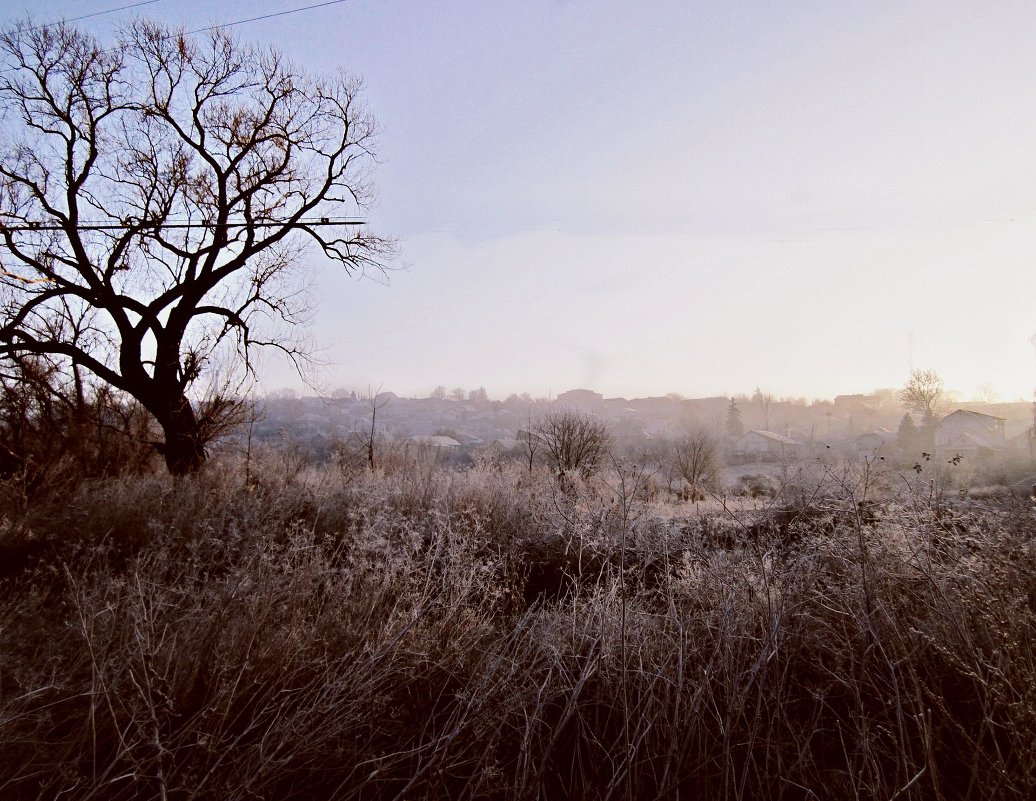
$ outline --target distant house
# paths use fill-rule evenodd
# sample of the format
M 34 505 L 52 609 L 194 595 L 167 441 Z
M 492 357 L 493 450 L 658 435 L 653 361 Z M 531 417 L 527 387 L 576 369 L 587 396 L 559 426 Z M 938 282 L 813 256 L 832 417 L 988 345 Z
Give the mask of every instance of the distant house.
M 585 389 L 574 389 L 559 394 L 556 399 L 559 404 L 584 407 L 589 406 L 595 406 L 599 404 L 603 401 L 603 394 Z
M 853 447 L 860 458 L 870 459 L 878 457 L 888 451 L 895 445 L 897 436 L 895 432 L 884 429 L 876 429 L 860 435 L 853 440 Z
M 448 436 L 436 435 L 418 435 L 410 437 L 406 440 L 407 444 L 414 445 L 425 448 L 440 449 L 455 449 L 460 447 L 460 442 Z
M 754 459 L 762 461 L 793 461 L 803 457 L 808 447 L 802 443 L 791 438 L 773 432 L 760 430 L 751 430 L 733 442 L 732 452 L 735 457 L 747 459 Z
M 957 456 L 976 458 L 989 458 L 1008 450 L 1005 435 L 1005 419 L 991 415 L 962 409 L 958 409 L 940 421 L 936 426 L 934 438 L 935 451 L 940 456 Z
M 1014 436 L 1007 437 L 1006 442 L 1006 449 L 1016 455 L 1023 455 L 1036 460 L 1036 434 L 1030 425 L 1030 428 Z
M 524 451 L 523 444 L 516 439 L 512 438 L 500 438 L 494 440 L 483 449 L 483 452 L 490 456 L 499 457 L 507 455 L 518 455 Z
M 845 433 L 851 437 L 858 432 L 866 432 L 873 428 L 879 418 L 874 396 L 870 395 L 854 394 L 856 395 L 842 395 L 836 396 L 833 403 L 835 416 L 843 422 Z
M 527 443 L 531 443 L 542 444 L 543 438 L 539 433 L 522 429 L 519 429 L 516 434 L 515 439 L 524 446 Z

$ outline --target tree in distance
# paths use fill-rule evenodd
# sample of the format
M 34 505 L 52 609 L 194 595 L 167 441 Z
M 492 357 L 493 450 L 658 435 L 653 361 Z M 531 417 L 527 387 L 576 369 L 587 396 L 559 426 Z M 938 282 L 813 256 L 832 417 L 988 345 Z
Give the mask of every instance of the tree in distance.
M 897 443 L 904 453 L 913 453 L 918 450 L 920 439 L 920 434 L 911 416 L 908 412 L 902 418 L 897 431 Z
M 245 46 L 221 30 L 197 36 L 138 20 L 108 43 L 66 25 L 34 27 L 25 22 L 0 34 L 0 330 L 0 359 L 38 358 L 78 377 L 82 370 L 142 405 L 164 432 L 159 446 L 171 474 L 187 474 L 202 466 L 219 404 L 199 404 L 199 380 L 221 365 L 239 378 L 252 373 L 255 349 L 266 346 L 281 350 L 303 371 L 310 346 L 294 329 L 311 311 L 301 270 L 303 256 L 312 249 L 349 271 L 384 270 L 394 244 L 342 216 L 365 211 L 372 195 L 369 177 L 375 125 L 358 101 L 358 83 L 343 76 L 313 77 L 300 72 L 274 51 Z
M 546 414 L 535 427 L 534 433 L 538 435 L 543 448 L 556 469 L 565 472 L 579 471 L 585 477 L 593 473 L 607 453 L 611 442 L 611 437 L 606 424 L 594 416 L 571 409 L 559 409 Z
M 935 370 L 913 370 L 907 383 L 900 393 L 900 398 L 905 408 L 922 416 L 923 426 L 932 427 L 936 423 L 939 407 L 944 395 L 943 382 Z
M 913 370 L 907 383 L 900 393 L 900 398 L 905 408 L 921 416 L 921 423 L 916 438 L 918 447 L 930 450 L 934 446 L 935 430 L 940 409 L 945 396 L 943 382 L 935 370 Z
M 716 490 L 721 467 L 720 442 L 713 433 L 699 426 L 695 426 L 675 440 L 672 447 L 671 466 L 671 478 L 680 477 L 686 484 L 688 497 L 693 500 L 699 500 L 705 497 L 706 491 Z
M 734 399 L 735 398 L 731 398 L 727 410 L 726 424 L 725 424 L 727 436 L 734 439 L 741 437 L 744 433 L 744 426 L 742 420 L 742 414 Z
M 757 386 L 753 395 L 752 399 L 754 403 L 758 404 L 764 418 L 764 429 L 770 431 L 770 423 L 771 409 L 774 399 L 772 393 L 763 393 L 759 387 Z

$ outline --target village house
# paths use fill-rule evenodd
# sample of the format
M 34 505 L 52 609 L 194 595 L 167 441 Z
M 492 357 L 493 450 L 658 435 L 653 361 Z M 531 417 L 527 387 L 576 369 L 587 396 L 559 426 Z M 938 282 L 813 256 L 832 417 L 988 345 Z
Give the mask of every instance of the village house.
M 758 430 L 752 430 L 745 433 L 733 443 L 732 452 L 735 457 L 741 459 L 751 459 L 761 461 L 777 461 L 784 462 L 795 461 L 803 457 L 807 450 L 807 446 L 789 437 L 768 431 Z
M 885 455 L 895 446 L 897 437 L 896 433 L 883 428 L 877 428 L 860 435 L 853 440 L 853 444 L 857 457 L 861 459 L 873 459 Z
M 963 409 L 958 409 L 940 421 L 936 426 L 934 438 L 935 451 L 937 455 L 950 457 L 957 456 L 976 459 L 989 459 L 1007 451 L 1005 435 L 1005 418 Z
M 461 443 L 457 440 L 448 436 L 438 435 L 417 435 L 407 438 L 406 443 L 409 445 L 413 445 L 424 448 L 441 449 L 446 449 L 450 450 L 459 448 Z
M 583 389 L 573 389 L 557 395 L 556 400 L 559 405 L 586 408 L 596 408 L 602 403 L 604 399 L 602 394 L 591 390 Z
M 522 442 L 515 438 L 503 438 L 495 439 L 481 450 L 487 456 L 498 458 L 508 456 L 518 456 L 524 453 L 524 447 Z

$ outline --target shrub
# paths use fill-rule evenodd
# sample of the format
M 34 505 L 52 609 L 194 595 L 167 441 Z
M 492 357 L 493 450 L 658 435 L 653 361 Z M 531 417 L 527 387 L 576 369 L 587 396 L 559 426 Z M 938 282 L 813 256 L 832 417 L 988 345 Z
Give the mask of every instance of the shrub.
M 571 409 L 561 409 L 548 413 L 536 426 L 536 432 L 556 470 L 568 473 L 577 473 L 588 476 L 593 474 L 607 454 L 611 439 L 607 426 L 604 422 L 591 415 Z
M 5 798 L 534 798 L 813 798 L 985 799 L 1034 797 L 1036 785 L 1036 549 L 1030 508 L 1010 498 L 931 504 L 924 495 L 886 496 L 863 518 L 861 486 L 842 476 L 762 510 L 667 511 L 607 488 L 608 475 L 561 493 L 547 471 L 483 463 L 459 472 L 432 465 L 342 476 L 333 468 L 287 466 L 265 451 L 249 467 L 224 454 L 202 476 L 175 480 L 162 475 L 86 482 L 60 506 L 7 521 L 2 536 L 50 545 L 0 582 L 0 794 Z

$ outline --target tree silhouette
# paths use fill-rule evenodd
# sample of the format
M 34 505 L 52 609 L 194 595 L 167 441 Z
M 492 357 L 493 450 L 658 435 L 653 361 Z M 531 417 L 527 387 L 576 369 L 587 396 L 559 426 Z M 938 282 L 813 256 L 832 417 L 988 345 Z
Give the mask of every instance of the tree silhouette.
M 703 490 L 712 488 L 717 481 L 721 466 L 720 459 L 720 444 L 712 433 L 702 427 L 694 427 L 674 441 L 672 450 L 671 475 L 679 476 L 687 483 L 691 497 L 696 500 L 704 497 Z
M 726 433 L 732 438 L 737 438 L 743 435 L 744 431 L 744 426 L 742 420 L 742 414 L 734 399 L 732 397 L 727 410 L 726 427 Z
M 277 347 L 303 368 L 309 345 L 292 330 L 311 310 L 298 269 L 302 255 L 311 247 L 350 272 L 384 268 L 392 243 L 335 216 L 364 210 L 371 194 L 367 173 L 376 126 L 358 103 L 356 83 L 341 76 L 311 79 L 272 51 L 247 47 L 219 30 L 199 37 L 138 21 L 107 45 L 66 25 L 32 27 L 26 23 L 0 34 L 0 113 L 2 121 L 0 172 L 0 357 L 36 356 L 49 359 L 71 373 L 83 370 L 138 401 L 162 427 L 165 462 L 172 474 L 190 473 L 202 465 L 212 427 L 197 399 L 198 380 L 221 361 L 250 373 L 256 347 Z
M 771 393 L 763 393 L 758 386 L 753 395 L 753 402 L 758 404 L 764 417 L 764 424 L 765 430 L 769 431 L 770 427 L 770 419 L 771 409 L 774 399 Z
M 611 443 L 611 437 L 607 425 L 597 417 L 572 409 L 559 409 L 548 414 L 536 425 L 535 432 L 554 466 L 561 472 L 578 471 L 585 475 L 592 474 L 606 454 Z
M 904 415 L 899 425 L 897 433 L 897 443 L 902 450 L 908 453 L 916 451 L 920 442 L 920 433 L 909 413 Z
M 918 413 L 922 416 L 924 426 L 930 427 L 935 424 L 939 406 L 944 394 L 944 388 L 942 380 L 934 370 L 914 370 L 911 375 L 905 387 L 900 391 L 900 398 L 904 406 L 910 411 Z

